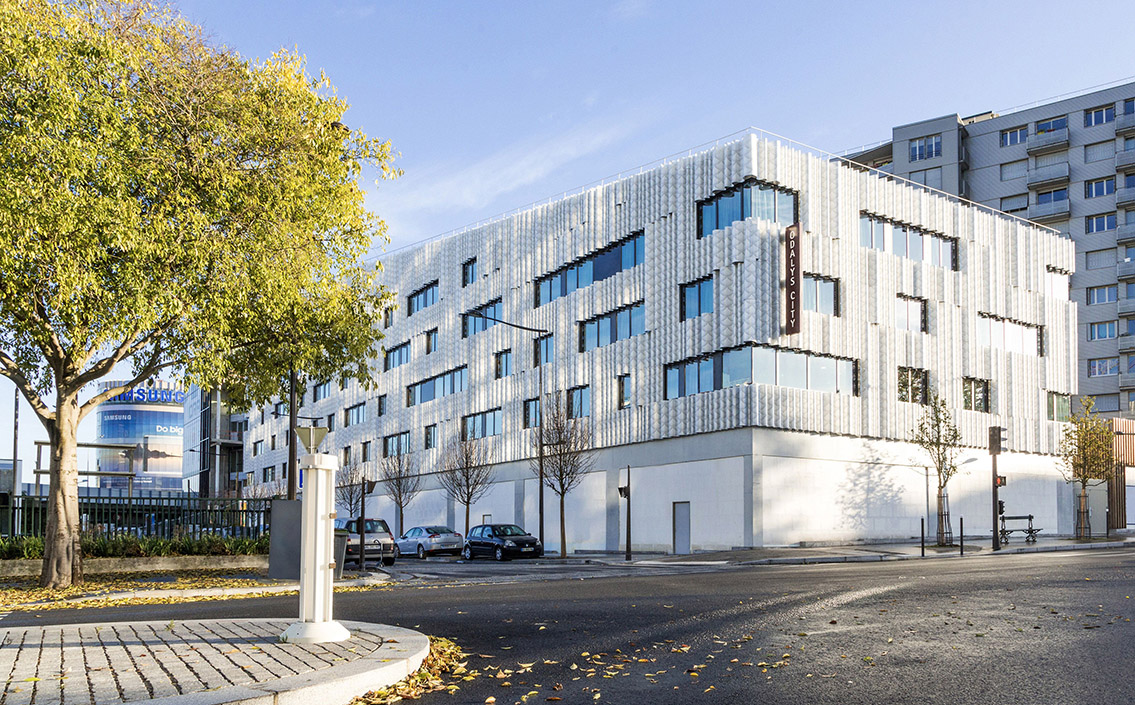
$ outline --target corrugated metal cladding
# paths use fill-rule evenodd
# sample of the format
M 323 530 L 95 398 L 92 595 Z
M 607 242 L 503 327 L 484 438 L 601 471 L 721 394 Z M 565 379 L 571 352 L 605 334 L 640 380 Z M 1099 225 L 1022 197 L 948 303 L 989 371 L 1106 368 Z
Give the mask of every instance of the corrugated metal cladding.
M 378 417 L 372 400 L 367 424 L 335 431 L 332 443 L 337 448 L 409 430 L 413 451 L 422 450 L 423 427 L 437 423 L 439 447 L 457 434 L 462 416 L 501 407 L 504 432 L 491 440 L 497 462 L 531 457 L 530 434 L 522 429 L 522 402 L 538 394 L 538 376 L 533 364 L 533 334 L 498 325 L 463 340 L 460 314 L 499 297 L 502 320 L 555 332 L 555 359 L 544 369 L 548 391 L 589 384 L 595 442 L 606 447 L 747 426 L 905 440 L 921 415 L 922 406 L 897 401 L 898 367 L 928 368 L 932 384 L 953 406 L 967 445 L 984 446 L 989 425 L 1007 425 L 1013 450 L 1053 453 L 1059 426 L 1046 420 L 1046 392 L 1075 393 L 1075 304 L 1045 294 L 1045 269 L 1074 270 L 1073 243 L 1053 232 L 844 166 L 751 134 L 738 140 L 418 248 L 384 257 L 382 279 L 400 296 L 394 325 L 387 330 L 388 347 L 411 341 L 411 362 L 377 376 L 378 391 L 365 392 L 353 384 L 303 411 L 322 415 L 386 393 L 386 415 Z M 664 401 L 664 364 L 750 342 L 856 359 L 859 372 L 859 396 L 750 384 Z M 698 239 L 696 202 L 749 178 L 797 191 L 803 229 L 802 270 L 839 279 L 840 316 L 805 312 L 800 334 L 783 336 L 783 236 L 777 223 L 750 218 Z M 534 307 L 535 279 L 640 230 L 645 233 L 645 263 L 539 307 Z M 859 218 L 866 211 L 958 239 L 958 272 L 859 246 Z M 645 302 L 646 333 L 584 353 L 578 352 L 578 322 L 640 300 Z M 1045 356 L 1027 355 L 976 346 L 975 328 L 979 312 L 1044 326 Z M 469 391 L 406 408 L 406 386 L 467 363 Z M 679 285 L 712 274 L 714 278 L 715 313 L 679 321 Z M 899 293 L 928 300 L 929 334 L 896 329 L 893 303 Z M 962 410 L 962 376 L 991 379 L 993 414 Z M 438 303 L 407 317 L 405 296 L 433 280 L 440 281 Z M 513 350 L 513 375 L 494 380 L 494 352 Z M 616 376 L 632 376 L 631 407 L 616 410 Z M 462 287 L 462 263 L 477 258 L 478 280 Z M 424 331 L 439 328 L 439 350 L 426 356 Z M 434 465 L 439 449 L 420 457 L 424 468 Z

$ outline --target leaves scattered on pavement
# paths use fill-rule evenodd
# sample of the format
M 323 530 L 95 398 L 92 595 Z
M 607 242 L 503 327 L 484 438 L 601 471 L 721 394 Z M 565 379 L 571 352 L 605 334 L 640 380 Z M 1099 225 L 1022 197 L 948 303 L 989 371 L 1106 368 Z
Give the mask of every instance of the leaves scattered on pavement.
M 409 677 L 390 686 L 370 692 L 351 701 L 350 705 L 387 705 L 404 700 L 416 699 L 426 693 L 445 691 L 455 694 L 460 688 L 462 683 L 473 680 L 482 673 L 468 666 L 468 654 L 464 653 L 452 640 L 430 636 L 430 652 L 419 669 Z

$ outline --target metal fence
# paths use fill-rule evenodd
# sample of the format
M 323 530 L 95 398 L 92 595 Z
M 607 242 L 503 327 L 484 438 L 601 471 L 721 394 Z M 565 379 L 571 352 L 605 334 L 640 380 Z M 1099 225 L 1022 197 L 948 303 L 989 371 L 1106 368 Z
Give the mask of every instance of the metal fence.
M 121 536 L 175 538 L 186 537 L 199 538 L 206 535 L 255 538 L 267 533 L 271 500 L 187 497 L 80 496 L 78 500 L 81 530 L 85 535 L 110 537 Z M 7 500 L 0 497 L 0 533 L 9 536 L 44 536 L 48 511 L 47 497 L 20 495 Z

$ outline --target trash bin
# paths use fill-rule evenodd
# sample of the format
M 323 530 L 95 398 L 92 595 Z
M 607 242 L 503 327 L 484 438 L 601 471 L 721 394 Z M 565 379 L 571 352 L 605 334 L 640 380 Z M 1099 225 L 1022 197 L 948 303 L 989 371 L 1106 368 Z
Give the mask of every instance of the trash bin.
M 334 553 L 335 563 L 334 580 L 341 580 L 343 576 L 343 572 L 346 556 L 346 550 L 349 536 L 345 533 L 336 532 L 334 535 Z

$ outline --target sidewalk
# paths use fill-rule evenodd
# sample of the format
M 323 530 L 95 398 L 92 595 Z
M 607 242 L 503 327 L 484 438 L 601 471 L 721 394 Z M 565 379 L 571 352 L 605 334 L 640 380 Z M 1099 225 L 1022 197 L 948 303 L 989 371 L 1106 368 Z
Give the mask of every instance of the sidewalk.
M 234 703 L 253 705 L 313 704 L 344 705 L 360 694 L 397 682 L 417 670 L 429 651 L 429 639 L 418 632 L 393 626 L 343 621 L 352 638 L 342 642 L 315 645 L 283 644 L 277 640 L 291 620 L 245 619 L 125 623 L 13 628 L 0 631 L 0 677 L 5 680 L 0 700 L 6 705 L 157 703 L 164 705 L 218 705 Z

